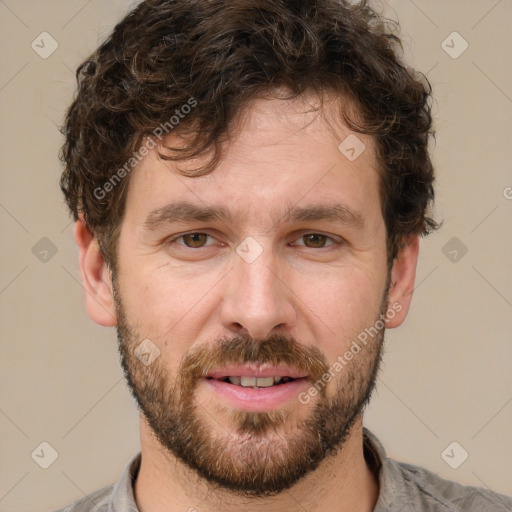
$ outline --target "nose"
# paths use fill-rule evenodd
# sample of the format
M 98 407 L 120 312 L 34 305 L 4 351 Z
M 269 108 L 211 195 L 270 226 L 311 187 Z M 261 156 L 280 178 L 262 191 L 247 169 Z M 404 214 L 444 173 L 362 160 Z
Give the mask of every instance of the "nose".
M 265 249 L 261 255 L 254 261 L 249 263 L 237 255 L 234 256 L 234 268 L 227 274 L 223 296 L 221 310 L 221 319 L 223 327 L 232 333 L 238 335 L 250 336 L 254 339 L 263 339 L 276 331 L 285 332 L 294 325 L 296 314 L 293 304 L 293 293 L 286 281 L 285 276 L 280 276 L 278 266 L 271 249 Z

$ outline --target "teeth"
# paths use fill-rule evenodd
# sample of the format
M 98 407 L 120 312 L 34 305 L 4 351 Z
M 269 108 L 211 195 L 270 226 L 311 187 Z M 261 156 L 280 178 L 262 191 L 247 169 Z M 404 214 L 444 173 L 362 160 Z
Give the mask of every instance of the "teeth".
M 259 387 L 269 387 L 274 385 L 274 377 L 267 377 L 265 378 L 256 378 L 256 386 Z
M 252 387 L 256 386 L 256 381 L 257 381 L 256 377 L 254 377 L 242 376 L 241 379 L 241 383 L 240 381 L 241 386 L 246 387 Z
M 233 376 L 228 378 L 229 382 L 236 385 L 240 385 L 244 387 L 269 387 L 275 384 L 279 384 L 284 378 L 279 376 L 277 377 L 268 377 L 260 378 L 245 376 Z

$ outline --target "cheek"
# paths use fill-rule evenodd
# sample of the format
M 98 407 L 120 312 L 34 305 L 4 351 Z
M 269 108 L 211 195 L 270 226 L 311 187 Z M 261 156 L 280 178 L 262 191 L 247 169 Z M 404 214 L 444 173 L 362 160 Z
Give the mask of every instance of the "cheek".
M 130 324 L 136 325 L 139 332 L 153 341 L 173 358 L 173 354 L 180 358 L 197 338 L 204 320 L 202 313 L 209 302 L 209 293 L 214 289 L 222 274 L 212 273 L 196 273 L 192 275 L 187 271 L 167 265 L 155 267 L 140 262 L 133 265 L 133 272 L 125 272 L 122 282 L 122 296 Z
M 303 302 L 301 306 L 304 317 L 317 326 L 314 330 L 316 339 L 321 349 L 329 360 L 335 359 L 338 355 L 343 354 L 352 341 L 366 328 L 374 324 L 380 310 L 385 281 L 360 268 L 349 268 L 330 273 L 329 277 L 321 280 L 319 276 L 302 278 L 299 289 L 304 290 L 297 294 Z

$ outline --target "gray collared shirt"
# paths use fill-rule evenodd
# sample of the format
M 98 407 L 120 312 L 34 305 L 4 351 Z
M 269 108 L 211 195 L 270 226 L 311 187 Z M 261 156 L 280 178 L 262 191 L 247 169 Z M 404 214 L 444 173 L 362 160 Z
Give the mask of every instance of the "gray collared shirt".
M 387 457 L 382 444 L 368 429 L 364 428 L 363 433 L 365 458 L 378 476 L 380 488 L 378 501 L 373 512 L 512 512 L 512 498 L 481 488 L 463 485 L 443 479 L 426 469 L 416 466 L 398 462 Z M 117 483 L 105 487 L 69 505 L 57 512 L 139 512 L 133 495 L 133 485 L 139 470 L 142 455 L 138 453 L 127 463 Z

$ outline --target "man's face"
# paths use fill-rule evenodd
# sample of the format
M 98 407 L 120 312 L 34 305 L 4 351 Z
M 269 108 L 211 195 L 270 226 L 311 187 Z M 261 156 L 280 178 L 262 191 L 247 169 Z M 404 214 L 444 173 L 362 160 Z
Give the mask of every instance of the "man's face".
M 213 483 L 250 495 L 272 494 L 290 486 L 340 448 L 369 397 L 377 374 L 383 335 L 382 329 L 348 361 L 343 357 L 364 330 L 375 326 L 387 308 L 386 230 L 381 213 L 375 145 L 368 136 L 357 135 L 367 148 L 353 161 L 337 148 L 351 131 L 324 121 L 336 117 L 338 104 L 325 102 L 324 114 L 307 113 L 303 101 L 259 100 L 252 103 L 235 137 L 230 140 L 220 165 L 210 174 L 200 177 L 186 177 L 177 173 L 175 164 L 158 159 L 154 149 L 131 174 L 125 212 L 118 247 L 118 263 L 114 280 L 120 347 L 125 373 L 142 412 L 161 445 Z M 145 364 L 133 353 L 142 342 L 149 355 Z M 215 208 L 227 215 L 200 215 L 199 209 Z M 311 393 L 312 385 L 330 372 L 330 376 Z

